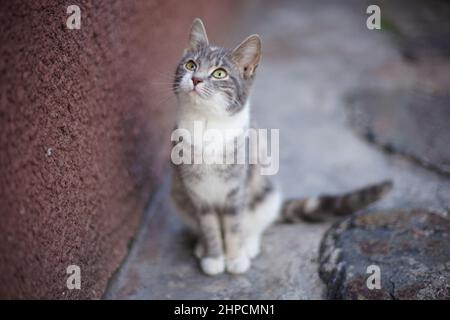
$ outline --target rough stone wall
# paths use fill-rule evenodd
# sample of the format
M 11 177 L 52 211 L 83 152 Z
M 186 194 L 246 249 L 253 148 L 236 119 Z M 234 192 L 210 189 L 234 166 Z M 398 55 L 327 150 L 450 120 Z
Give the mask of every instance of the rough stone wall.
M 0 1 L 0 290 L 0 298 L 100 298 L 110 277 L 124 257 L 146 203 L 161 181 L 169 149 L 168 139 L 173 120 L 174 102 L 169 85 L 174 65 L 185 43 L 189 25 L 196 15 L 208 21 L 221 22 L 229 13 L 230 2 L 221 1 L 70 1 L 50 1 Z M 66 267 L 72 264 L 81 266 L 81 290 L 67 290 L 66 285 Z M 66 7 L 75 3 L 81 7 L 81 30 L 68 30 Z

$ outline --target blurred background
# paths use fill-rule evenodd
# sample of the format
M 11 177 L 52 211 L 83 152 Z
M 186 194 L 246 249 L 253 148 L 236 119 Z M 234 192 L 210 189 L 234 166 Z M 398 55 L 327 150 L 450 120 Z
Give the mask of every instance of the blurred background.
M 1 1 L 0 11 L 0 298 L 95 299 L 235 298 L 272 299 L 367 298 L 450 298 L 450 250 L 448 212 L 450 205 L 450 7 L 449 1 L 223 1 L 43 1 Z M 191 21 L 198 16 L 204 21 L 211 43 L 232 48 L 253 32 L 262 37 L 263 54 L 253 92 L 252 115 L 262 128 L 280 128 L 280 170 L 278 179 L 287 197 L 343 192 L 388 178 L 394 180 L 394 190 L 371 210 L 395 218 L 360 222 L 361 229 L 351 230 L 331 245 L 321 240 L 332 224 L 306 225 L 277 225 L 266 234 L 264 252 L 246 276 L 222 275 L 213 279 L 203 276 L 190 253 L 192 239 L 175 216 L 167 192 L 170 181 L 168 173 L 169 140 L 177 105 L 171 90 L 172 75 L 186 43 Z M 356 261 L 385 263 L 390 285 L 375 295 L 360 286 L 366 269 Z M 82 278 L 81 289 L 69 290 L 66 285 L 68 265 L 80 265 Z M 374 4 L 381 8 L 381 30 L 369 30 L 366 25 L 368 6 Z M 67 29 L 67 6 L 75 4 L 81 8 L 81 29 Z M 341 262 L 346 265 L 345 276 L 328 262 L 327 252 L 336 248 L 346 253 Z M 397 276 L 393 268 L 404 268 L 405 277 Z

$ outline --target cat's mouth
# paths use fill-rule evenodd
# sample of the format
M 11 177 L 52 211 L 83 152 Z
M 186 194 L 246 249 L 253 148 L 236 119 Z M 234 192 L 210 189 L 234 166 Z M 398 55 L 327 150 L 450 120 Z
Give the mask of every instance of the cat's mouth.
M 189 95 L 193 97 L 198 97 L 202 99 L 206 99 L 207 97 L 205 93 L 200 89 L 198 87 L 194 87 L 193 89 L 188 92 Z

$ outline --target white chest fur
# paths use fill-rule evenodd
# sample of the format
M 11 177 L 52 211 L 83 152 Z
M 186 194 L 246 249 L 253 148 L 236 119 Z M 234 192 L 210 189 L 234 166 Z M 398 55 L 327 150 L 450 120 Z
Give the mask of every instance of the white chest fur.
M 235 182 L 227 180 L 222 176 L 213 171 L 204 171 L 200 179 L 194 182 L 188 184 L 192 191 L 203 201 L 212 205 L 221 205 L 226 202 L 226 198 L 230 191 L 235 187 Z
M 184 182 L 187 188 L 197 196 L 207 203 L 216 204 L 223 204 L 230 191 L 235 188 L 239 182 L 226 176 L 221 169 L 225 166 L 224 157 L 229 150 L 230 143 L 248 127 L 249 121 L 249 107 L 247 104 L 239 113 L 232 115 L 221 115 L 207 114 L 198 110 L 198 108 L 189 108 L 189 106 L 184 105 L 179 115 L 177 126 L 179 129 L 183 129 L 190 134 L 190 144 L 194 145 L 193 163 L 195 163 L 193 167 L 189 169 L 195 171 L 195 178 L 186 178 Z M 187 143 L 185 139 L 182 143 Z M 224 152 L 217 152 L 221 150 Z

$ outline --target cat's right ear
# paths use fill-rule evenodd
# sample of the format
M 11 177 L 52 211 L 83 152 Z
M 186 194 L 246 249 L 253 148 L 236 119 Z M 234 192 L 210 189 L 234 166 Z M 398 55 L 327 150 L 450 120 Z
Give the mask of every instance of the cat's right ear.
M 261 58 L 261 41 L 258 35 L 254 34 L 247 38 L 232 51 L 232 57 L 242 71 L 244 79 L 249 79 L 253 77 L 256 69 L 258 65 Z
M 200 47 L 201 46 L 205 46 L 209 44 L 205 28 L 201 19 L 197 18 L 193 21 L 191 29 L 188 46 L 187 45 L 186 51 L 193 50 L 194 50 Z

